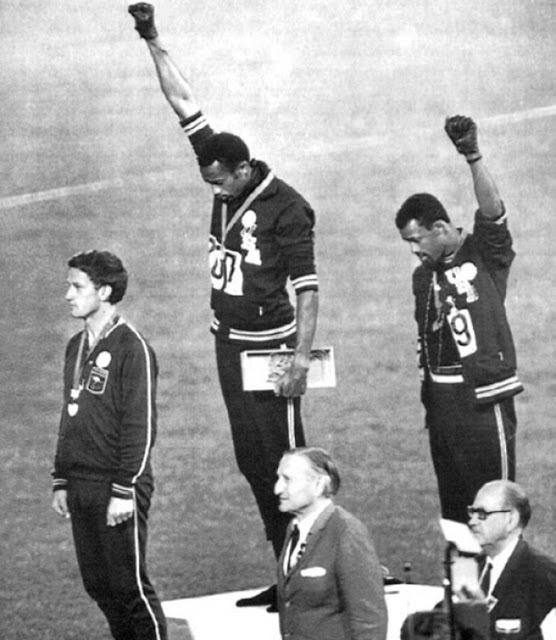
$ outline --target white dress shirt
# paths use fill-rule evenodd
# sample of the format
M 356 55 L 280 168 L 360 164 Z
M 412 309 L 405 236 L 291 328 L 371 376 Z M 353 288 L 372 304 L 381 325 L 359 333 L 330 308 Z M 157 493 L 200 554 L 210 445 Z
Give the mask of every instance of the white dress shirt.
M 295 517 L 292 522 L 292 526 L 298 525 L 300 534 L 296 547 L 292 550 L 290 550 L 291 539 L 289 543 L 284 556 L 284 563 L 283 570 L 286 575 L 290 569 L 294 567 L 305 550 L 307 538 L 312 527 L 321 514 L 332 502 L 330 499 L 326 499 L 316 510 L 304 517 Z M 291 560 L 288 567 L 288 561 L 291 555 Z

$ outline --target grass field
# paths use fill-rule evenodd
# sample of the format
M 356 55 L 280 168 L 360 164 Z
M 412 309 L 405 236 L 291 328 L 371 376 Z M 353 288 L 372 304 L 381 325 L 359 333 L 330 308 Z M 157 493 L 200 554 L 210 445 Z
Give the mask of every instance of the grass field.
M 474 203 L 468 171 L 441 130 L 446 114 L 467 113 L 479 121 L 482 149 L 507 205 L 518 252 L 507 301 L 527 393 L 519 397 L 518 479 L 530 490 L 535 510 L 528 538 L 555 556 L 555 343 L 556 80 L 554 76 L 556 9 L 552 0 L 460 0 L 328 1 L 208 0 L 197 4 L 163 0 L 157 3 L 158 23 L 178 64 L 189 74 L 203 108 L 219 128 L 232 130 L 248 139 L 254 152 L 307 197 L 316 209 L 321 308 L 316 344 L 335 346 L 338 389 L 309 392 L 303 408 L 309 440 L 333 451 L 345 479 L 340 502 L 368 523 L 382 561 L 396 574 L 411 560 L 415 580 L 439 585 L 443 571 L 437 496 L 419 404 L 410 285 L 411 260 L 392 223 L 400 202 L 416 190 L 436 193 L 459 223 L 470 223 Z M 248 486 L 235 468 L 227 422 L 215 375 L 209 321 L 205 247 L 211 194 L 199 179 L 190 150 L 159 91 L 147 51 L 134 32 L 124 2 L 100 0 L 93 6 L 72 0 L 50 2 L 3 0 L 0 10 L 1 168 L 0 196 L 2 293 L 0 390 L 2 395 L 1 500 L 2 567 L 0 633 L 2 640 L 107 639 L 106 623 L 81 589 L 69 528 L 50 512 L 50 470 L 60 408 L 62 355 L 68 337 L 78 329 L 64 301 L 67 258 L 79 249 L 105 248 L 120 254 L 133 277 L 122 311 L 149 336 L 160 360 L 159 436 L 154 455 L 158 487 L 151 515 L 150 572 L 163 599 L 258 586 L 272 581 L 273 563 Z

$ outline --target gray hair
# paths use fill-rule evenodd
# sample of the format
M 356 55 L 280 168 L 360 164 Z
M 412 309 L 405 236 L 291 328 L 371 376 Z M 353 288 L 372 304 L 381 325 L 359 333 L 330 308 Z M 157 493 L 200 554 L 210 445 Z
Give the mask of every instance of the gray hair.
M 329 453 L 324 449 L 317 447 L 299 447 L 286 451 L 283 455 L 295 455 L 304 457 L 309 463 L 311 469 L 318 474 L 326 477 L 327 481 L 324 496 L 328 497 L 336 495 L 340 487 L 341 481 L 337 466 Z

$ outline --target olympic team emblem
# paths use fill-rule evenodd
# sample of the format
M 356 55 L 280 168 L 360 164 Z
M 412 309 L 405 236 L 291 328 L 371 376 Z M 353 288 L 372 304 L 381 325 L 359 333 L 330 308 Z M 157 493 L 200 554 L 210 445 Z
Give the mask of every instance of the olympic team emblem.
M 101 395 L 105 392 L 108 380 L 109 373 L 106 369 L 102 369 L 98 367 L 94 366 L 91 370 L 88 379 L 86 387 L 87 391 L 96 395 Z
M 260 251 L 257 247 L 257 240 L 254 234 L 257 227 L 256 222 L 256 213 L 251 210 L 246 211 L 241 220 L 243 228 L 240 233 L 242 241 L 241 248 L 246 251 L 245 262 L 251 264 L 260 266 L 261 262 Z
M 87 391 L 96 395 L 100 395 L 105 392 L 109 376 L 108 368 L 112 359 L 111 354 L 107 351 L 101 351 L 95 359 L 95 364 L 92 368 L 89 375 L 86 386 Z
M 470 262 L 466 262 L 460 266 L 456 266 L 446 271 L 446 277 L 449 282 L 456 287 L 457 293 L 460 295 L 465 295 L 468 304 L 477 301 L 479 298 L 476 288 L 471 282 L 476 278 L 478 272 L 476 266 Z

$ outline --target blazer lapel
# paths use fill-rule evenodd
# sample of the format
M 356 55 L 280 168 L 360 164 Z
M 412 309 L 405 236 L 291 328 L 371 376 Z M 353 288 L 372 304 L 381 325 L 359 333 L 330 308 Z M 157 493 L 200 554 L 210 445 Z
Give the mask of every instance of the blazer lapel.
M 335 508 L 335 504 L 329 504 L 326 508 L 318 517 L 309 532 L 305 541 L 305 550 L 295 565 L 287 574 L 286 578 L 288 578 L 296 572 L 300 570 L 308 564 L 325 527 L 331 516 L 333 515 Z M 282 564 L 283 562 L 283 558 L 281 558 Z

